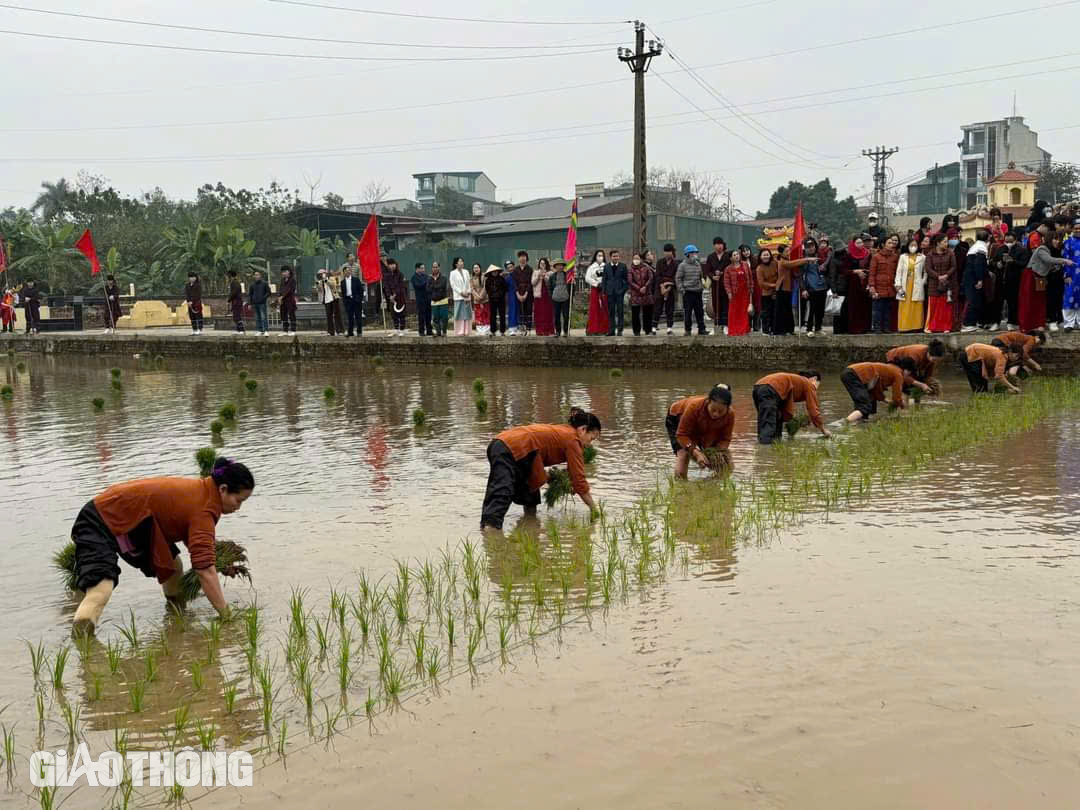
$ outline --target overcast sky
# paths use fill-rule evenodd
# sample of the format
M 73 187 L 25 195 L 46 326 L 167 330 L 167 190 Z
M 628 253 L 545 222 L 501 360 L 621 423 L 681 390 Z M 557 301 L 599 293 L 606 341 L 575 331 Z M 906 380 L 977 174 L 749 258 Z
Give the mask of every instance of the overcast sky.
M 517 21 L 612 21 L 611 25 L 527 25 L 399 18 L 261 0 L 161 0 L 155 3 L 76 0 L 0 0 L 0 5 L 341 42 L 312 42 L 159 28 L 0 9 L 0 29 L 47 35 L 43 38 L 0 33 L 0 75 L 5 76 L 0 117 L 0 206 L 31 204 L 43 179 L 74 178 L 80 169 L 105 176 L 125 194 L 161 187 L 170 195 L 188 197 L 205 181 L 254 188 L 275 180 L 308 194 L 308 182 L 322 178 L 316 194 L 335 192 L 354 202 L 371 179 L 390 185 L 392 197 L 414 197 L 414 171 L 484 170 L 507 201 L 572 194 L 574 183 L 602 181 L 631 168 L 633 89 L 629 71 L 616 59 L 616 46 L 633 44 L 632 28 L 614 21 L 639 17 L 664 38 L 671 53 L 696 70 L 691 74 L 667 55 L 657 61 L 646 84 L 649 163 L 715 173 L 731 185 L 735 205 L 750 213 L 766 206 L 772 190 L 792 178 L 811 183 L 828 175 L 843 193 L 866 193 L 871 183 L 870 162 L 858 152 L 877 143 L 902 148 L 889 162 L 896 181 L 957 158 L 961 124 L 1010 115 L 1013 101 L 1055 159 L 1073 160 L 1080 142 L 1080 114 L 1072 110 L 1080 0 L 975 23 L 962 20 L 1018 10 L 1000 0 L 964 7 L 920 0 L 854 6 L 842 0 L 708 3 L 700 0 L 661 3 L 557 0 L 528 4 L 418 0 L 309 0 L 318 5 Z M 59 40 L 59 36 L 188 47 L 344 57 L 338 60 L 194 52 Z M 932 30 L 829 47 L 820 46 L 926 26 Z M 402 58 L 482 61 L 356 61 L 354 57 Z M 358 41 L 421 44 L 421 48 L 352 44 Z M 735 117 L 728 102 L 753 121 Z

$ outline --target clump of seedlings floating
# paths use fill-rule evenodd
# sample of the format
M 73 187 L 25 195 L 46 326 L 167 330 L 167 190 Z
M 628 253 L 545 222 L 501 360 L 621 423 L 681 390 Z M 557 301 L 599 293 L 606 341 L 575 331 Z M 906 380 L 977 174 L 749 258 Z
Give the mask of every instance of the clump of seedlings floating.
M 112 378 L 110 382 L 112 388 L 116 393 L 122 392 L 123 388 L 123 382 L 118 378 Z
M 417 408 L 412 413 L 412 420 L 415 427 L 422 428 L 425 424 L 427 419 L 426 412 L 421 408 Z
M 588 445 L 583 450 L 583 459 L 586 464 L 591 464 L 595 462 L 598 450 L 592 445 Z
M 9 384 L 4 384 L 0 389 L 0 399 L 7 401 L 13 400 L 14 395 L 14 391 L 13 387 Z
M 219 416 L 226 422 L 231 422 L 236 419 L 237 411 L 237 406 L 231 401 L 223 404 L 219 411 Z
M 623 377 L 623 369 L 616 367 L 609 370 L 609 374 L 610 378 L 615 379 Z
M 119 367 L 114 367 L 110 369 L 111 378 L 116 379 L 120 379 L 122 375 L 122 371 Z
M 443 370 L 444 375 L 449 379 L 452 379 L 455 373 L 454 367 L 450 366 L 446 366 Z
M 104 408 L 105 400 L 100 397 L 96 397 L 92 399 L 92 404 L 95 410 L 101 410 Z
M 213 470 L 214 463 L 217 457 L 217 451 L 211 447 L 203 447 L 195 452 L 195 459 L 200 472 L 200 476 L 205 477 L 210 475 Z
M 16 365 L 16 370 L 20 372 L 25 372 L 27 367 L 25 362 L 19 361 Z
M 222 432 L 224 427 L 224 423 L 220 420 L 213 420 L 210 424 L 210 429 L 212 433 L 216 436 L 220 436 Z
M 332 401 L 336 396 L 336 390 L 332 386 L 328 386 L 323 389 L 323 396 L 326 401 Z
M 475 378 L 472 383 L 472 387 L 474 392 L 477 396 L 483 395 L 485 388 L 485 383 L 483 379 L 479 378 Z
M 257 390 L 258 384 L 257 380 L 251 379 L 247 379 L 245 382 L 245 387 L 247 391 L 253 393 Z

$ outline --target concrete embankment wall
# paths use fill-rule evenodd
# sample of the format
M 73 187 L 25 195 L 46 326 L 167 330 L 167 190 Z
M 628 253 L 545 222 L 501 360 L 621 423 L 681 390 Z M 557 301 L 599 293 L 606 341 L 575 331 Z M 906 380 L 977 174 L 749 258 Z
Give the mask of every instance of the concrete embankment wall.
M 851 362 L 882 360 L 886 351 L 894 346 L 927 341 L 925 335 L 882 335 L 770 338 L 761 336 L 685 338 L 653 337 L 592 338 L 508 337 L 432 338 L 375 336 L 353 339 L 314 335 L 287 338 L 212 334 L 198 337 L 148 332 L 128 335 L 42 334 L 34 337 L 14 336 L 0 340 L 0 351 L 57 355 L 161 355 L 166 358 L 222 358 L 230 354 L 239 359 L 291 360 L 347 363 L 380 355 L 388 364 L 473 365 L 571 367 L 760 370 L 842 367 Z M 1080 337 L 1060 336 L 1038 350 L 1036 357 L 1049 374 L 1080 374 Z M 991 342 L 992 333 L 945 336 L 946 344 L 954 351 L 971 342 Z

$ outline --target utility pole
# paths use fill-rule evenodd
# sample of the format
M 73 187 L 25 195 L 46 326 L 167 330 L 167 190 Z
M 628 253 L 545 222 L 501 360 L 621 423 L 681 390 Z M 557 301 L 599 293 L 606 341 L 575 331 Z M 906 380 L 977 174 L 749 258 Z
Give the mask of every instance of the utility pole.
M 647 176 L 644 77 L 653 58 L 662 54 L 663 44 L 649 39 L 647 51 L 645 47 L 645 25 L 639 21 L 635 21 L 635 50 L 619 47 L 618 58 L 627 65 L 634 75 L 635 87 L 634 138 L 634 177 L 633 200 L 634 205 L 633 234 L 635 249 L 644 252 L 647 248 L 647 201 L 646 180 Z
M 875 148 L 862 150 L 862 155 L 871 158 L 874 162 L 874 179 L 873 208 L 884 225 L 887 221 L 885 210 L 886 181 L 885 161 L 900 150 L 897 146 L 890 149 L 880 146 Z

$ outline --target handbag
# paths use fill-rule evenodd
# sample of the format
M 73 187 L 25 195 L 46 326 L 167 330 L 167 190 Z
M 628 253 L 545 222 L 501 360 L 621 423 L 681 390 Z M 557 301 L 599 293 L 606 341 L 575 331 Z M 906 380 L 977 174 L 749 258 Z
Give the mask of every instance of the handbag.
M 833 315 L 838 315 L 841 313 L 843 304 L 846 296 L 835 294 L 831 289 L 827 293 L 825 307 L 825 313 Z
M 1034 283 L 1034 290 L 1038 292 L 1045 292 L 1047 289 L 1047 277 L 1038 276 L 1036 275 Z

